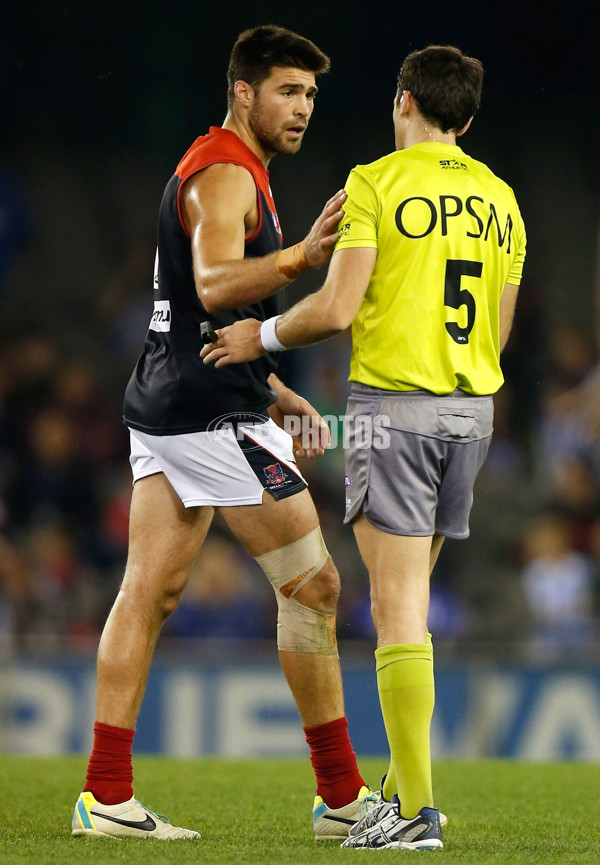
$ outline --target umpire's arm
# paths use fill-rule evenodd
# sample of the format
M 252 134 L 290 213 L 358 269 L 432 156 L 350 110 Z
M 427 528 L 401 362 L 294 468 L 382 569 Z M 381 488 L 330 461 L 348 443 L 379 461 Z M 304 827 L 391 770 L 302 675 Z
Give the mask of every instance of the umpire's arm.
M 325 283 L 321 289 L 296 304 L 276 320 L 276 336 L 284 348 L 300 347 L 324 340 L 346 329 L 354 320 L 369 284 L 377 257 L 377 249 L 369 247 L 343 249 L 334 252 Z M 218 341 L 205 346 L 200 354 L 206 364 L 214 363 L 216 367 L 253 360 L 266 353 L 261 340 L 261 322 L 255 319 L 245 319 L 218 330 Z
M 510 283 L 506 283 L 500 300 L 499 315 L 500 352 L 504 349 L 509 337 L 513 322 L 519 286 Z
M 338 249 L 333 255 L 325 283 L 319 291 L 305 298 L 282 315 L 277 322 L 277 338 L 287 347 L 297 347 L 311 344 L 328 338 L 348 328 L 356 316 L 370 282 L 377 256 L 377 249 L 368 247 Z

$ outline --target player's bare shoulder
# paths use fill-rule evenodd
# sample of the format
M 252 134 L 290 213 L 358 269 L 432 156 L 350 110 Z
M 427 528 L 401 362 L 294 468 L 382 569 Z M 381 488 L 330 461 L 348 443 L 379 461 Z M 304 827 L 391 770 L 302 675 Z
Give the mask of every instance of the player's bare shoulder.
M 226 162 L 212 164 L 191 176 L 183 185 L 180 196 L 181 205 L 187 228 L 207 220 L 243 218 L 248 228 L 253 229 L 252 223 L 258 219 L 256 188 L 251 172 L 243 166 Z

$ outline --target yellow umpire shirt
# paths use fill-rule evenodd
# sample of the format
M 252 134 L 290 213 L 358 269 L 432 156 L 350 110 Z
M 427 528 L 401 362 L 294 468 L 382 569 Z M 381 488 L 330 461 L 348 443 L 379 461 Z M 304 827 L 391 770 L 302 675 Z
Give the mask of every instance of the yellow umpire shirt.
M 484 165 L 465 154 L 460 147 L 429 141 L 389 154 L 368 165 L 359 165 L 352 170 L 345 187 L 348 196 L 336 251 L 354 247 L 374 247 L 378 251 L 373 275 L 352 327 L 352 353 L 349 380 L 388 390 L 422 389 L 443 395 L 459 388 L 470 394 L 480 395 L 496 393 L 503 381 L 499 360 L 499 301 L 506 282 L 519 286 L 525 255 L 526 236 L 523 221 L 512 189 Z

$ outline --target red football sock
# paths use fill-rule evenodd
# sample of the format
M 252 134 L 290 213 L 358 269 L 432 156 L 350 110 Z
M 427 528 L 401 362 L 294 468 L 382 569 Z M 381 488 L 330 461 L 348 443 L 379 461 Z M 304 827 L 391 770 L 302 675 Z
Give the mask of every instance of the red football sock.
M 348 804 L 357 798 L 358 791 L 365 783 L 358 770 L 355 753 L 349 740 L 347 719 L 343 717 L 329 723 L 303 728 L 310 751 L 310 756 L 317 782 L 317 795 L 321 796 L 328 807 L 336 809 Z
M 96 722 L 94 726 L 94 743 L 88 766 L 84 790 L 92 793 L 96 800 L 106 805 L 116 804 L 130 799 L 133 795 L 132 742 L 136 731 Z

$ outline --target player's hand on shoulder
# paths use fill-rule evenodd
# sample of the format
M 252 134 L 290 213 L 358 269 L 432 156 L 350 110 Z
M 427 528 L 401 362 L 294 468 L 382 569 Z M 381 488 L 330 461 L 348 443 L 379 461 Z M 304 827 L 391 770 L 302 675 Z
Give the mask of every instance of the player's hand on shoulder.
M 243 319 L 229 326 L 217 330 L 218 340 L 204 346 L 199 355 L 205 364 L 214 363 L 216 368 L 230 364 L 254 360 L 266 353 L 260 338 L 260 330 L 261 322 L 255 319 Z
M 328 200 L 320 215 L 315 222 L 303 242 L 306 259 L 312 268 L 318 268 L 327 262 L 331 256 L 333 248 L 339 237 L 338 226 L 344 214 L 343 205 L 347 197 L 344 190 L 340 190 Z

